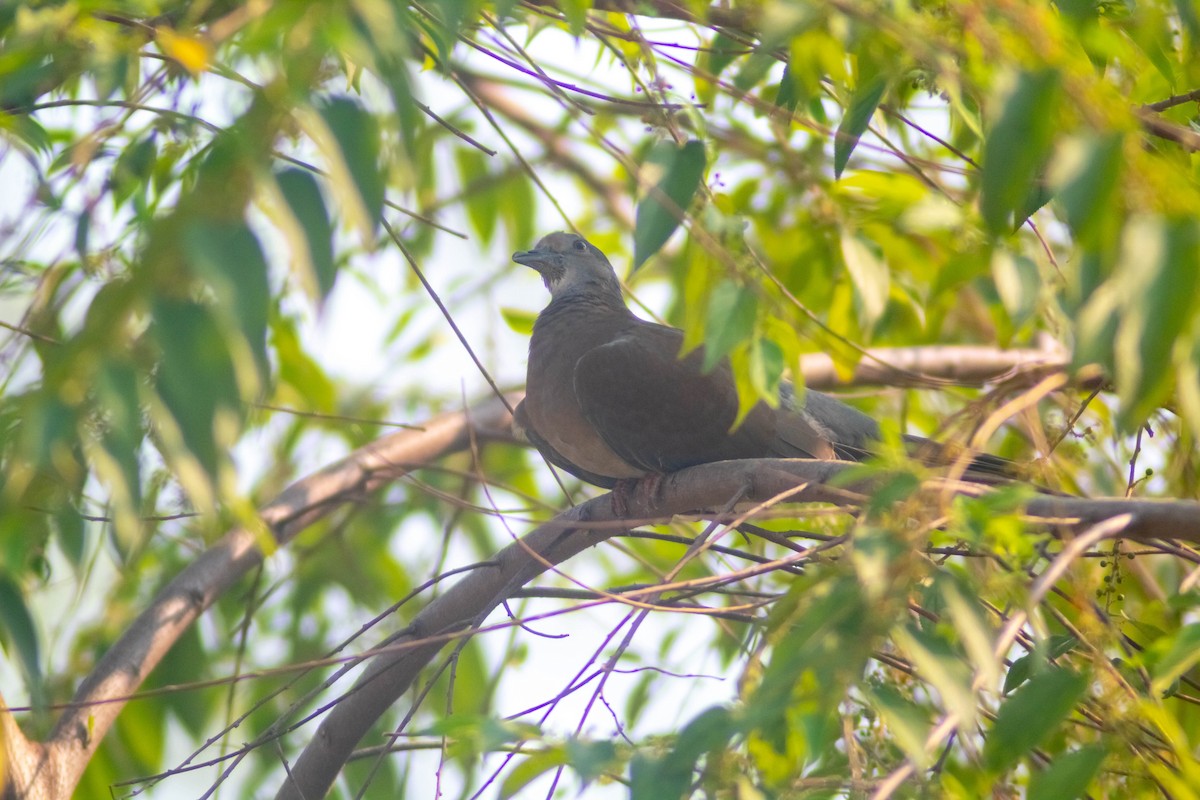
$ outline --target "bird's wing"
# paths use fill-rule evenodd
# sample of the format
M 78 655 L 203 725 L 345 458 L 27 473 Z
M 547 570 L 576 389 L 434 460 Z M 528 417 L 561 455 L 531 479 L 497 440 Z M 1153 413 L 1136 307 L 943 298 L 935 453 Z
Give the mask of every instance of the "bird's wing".
M 584 416 L 609 447 L 626 461 L 648 471 L 664 473 L 701 463 L 738 458 L 787 457 L 834 457 L 829 441 L 803 416 L 757 405 L 735 430 L 731 430 L 738 408 L 735 385 L 727 363 L 706 374 L 701 371 L 702 356 L 698 351 L 678 359 L 683 334 L 675 329 L 639 321 L 604 345 L 589 350 L 577 363 L 574 376 L 575 393 Z

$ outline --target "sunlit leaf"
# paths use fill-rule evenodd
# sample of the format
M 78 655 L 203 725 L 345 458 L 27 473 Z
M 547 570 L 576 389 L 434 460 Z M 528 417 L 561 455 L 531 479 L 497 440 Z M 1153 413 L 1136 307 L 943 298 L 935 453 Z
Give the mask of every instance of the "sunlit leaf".
M 500 312 L 503 319 L 510 329 L 516 332 L 527 336 L 531 334 L 537 314 L 529 311 L 507 307 L 501 307 Z
M 181 34 L 164 26 L 156 26 L 155 31 L 155 38 L 163 54 L 173 59 L 191 73 L 196 76 L 208 68 L 212 55 L 211 44 L 201 36 Z
M 333 383 L 317 361 L 303 349 L 293 319 L 278 319 L 271 322 L 271 342 L 277 359 L 280 382 L 293 388 L 298 399 L 302 400 L 303 406 L 329 414 L 335 410 L 337 392 Z
M 486 155 L 473 148 L 456 150 L 455 157 L 466 193 L 464 199 L 469 221 L 483 243 L 487 244 L 491 241 L 502 206 L 506 204 L 504 196 L 496 190 L 494 177 L 490 175 Z

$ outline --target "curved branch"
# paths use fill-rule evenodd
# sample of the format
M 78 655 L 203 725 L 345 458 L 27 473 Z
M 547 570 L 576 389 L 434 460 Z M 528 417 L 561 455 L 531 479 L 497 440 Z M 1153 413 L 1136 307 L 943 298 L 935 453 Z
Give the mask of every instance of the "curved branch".
M 745 502 L 762 502 L 787 494 L 789 502 L 823 502 L 846 504 L 847 491 L 829 486 L 829 480 L 853 464 L 829 461 L 767 459 L 704 464 L 666 476 L 654 497 L 636 491 L 627 501 L 628 516 L 617 517 L 610 494 L 603 494 L 565 512 L 511 544 L 421 610 L 407 630 L 385 642 L 349 693 L 336 703 L 290 770 L 276 796 L 277 800 L 323 798 L 362 737 L 415 681 L 418 675 L 448 641 L 485 618 L 495 608 L 544 571 L 634 524 L 666 521 L 675 515 L 720 507 L 729 497 L 742 496 Z M 1200 543 L 1200 501 L 1101 500 L 1040 496 L 1028 502 L 1026 514 L 1060 531 L 1079 531 L 1121 514 L 1129 519 L 1114 536 L 1143 540 L 1170 537 Z M 981 491 L 976 485 L 949 483 L 951 491 Z
M 449 453 L 468 448 L 472 437 L 485 440 L 509 437 L 510 417 L 500 398 L 492 398 L 469 410 L 440 415 L 418 430 L 402 430 L 360 448 L 344 458 L 291 485 L 260 511 L 265 528 L 258 532 L 240 527 L 230 532 L 177 575 L 148 605 L 77 689 L 73 702 L 59 719 L 46 743 L 33 753 L 32 744 L 26 743 L 25 769 L 11 770 L 7 790 L 23 798 L 61 798 L 70 796 L 90 758 L 130 696 L 197 617 L 238 580 L 263 560 L 262 537 L 272 535 L 276 544 L 285 545 L 303 529 L 348 502 L 352 502 Z M 11 712 L 0 711 L 0 727 L 7 750 L 15 740 L 9 734 L 16 727 Z
M 1023 374 L 1035 374 L 1041 378 L 1046 371 L 1062 371 L 1069 363 L 1069 354 L 1051 347 L 1044 349 L 1003 349 L 994 347 L 965 345 L 928 346 L 868 349 L 849 378 L 838 375 L 834 360 L 825 353 L 804 354 L 799 365 L 807 387 L 822 389 L 866 384 L 900 386 L 921 384 L 916 378 L 926 378 L 971 385 L 1006 379 Z
M 1 757 L 6 774 L 3 789 L 0 794 L 5 800 L 18 797 L 30 800 L 51 800 L 52 796 L 44 793 L 22 793 L 20 787 L 37 785 L 37 775 L 44 770 L 46 762 L 46 751 L 44 746 L 27 738 L 17 724 L 13 714 L 8 712 L 0 712 L 0 742 L 4 748 Z M 2 695 L 0 695 L 0 707 L 8 707 Z

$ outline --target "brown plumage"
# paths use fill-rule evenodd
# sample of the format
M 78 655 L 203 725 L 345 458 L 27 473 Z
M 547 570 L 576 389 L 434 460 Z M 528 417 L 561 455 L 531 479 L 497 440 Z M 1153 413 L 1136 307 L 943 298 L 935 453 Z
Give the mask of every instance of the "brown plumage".
M 831 397 L 809 390 L 798 405 L 790 386 L 784 388 L 779 409 L 759 402 L 736 429 L 737 397 L 729 364 L 724 360 L 709 373 L 702 372 L 699 350 L 679 359 L 683 336 L 680 330 L 639 319 L 626 308 L 614 270 L 602 252 L 576 234 L 555 232 L 544 237 L 534 249 L 513 254 L 513 260 L 539 271 L 552 297 L 536 321 L 530 344 L 526 398 L 515 411 L 516 425 L 550 462 L 587 481 L 610 488 L 619 480 L 670 472 L 697 464 L 728 459 L 783 457 L 861 459 L 879 435 L 875 420 Z

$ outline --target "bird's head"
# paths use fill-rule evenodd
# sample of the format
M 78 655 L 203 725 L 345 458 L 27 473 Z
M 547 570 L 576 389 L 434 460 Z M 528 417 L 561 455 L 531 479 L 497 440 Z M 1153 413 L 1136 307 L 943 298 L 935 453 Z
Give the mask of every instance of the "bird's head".
M 570 294 L 592 294 L 605 299 L 613 299 L 623 304 L 620 285 L 613 268 L 604 253 L 577 234 L 566 232 L 556 232 L 544 236 L 532 250 L 514 252 L 512 261 L 532 268 L 540 273 L 553 299 Z

